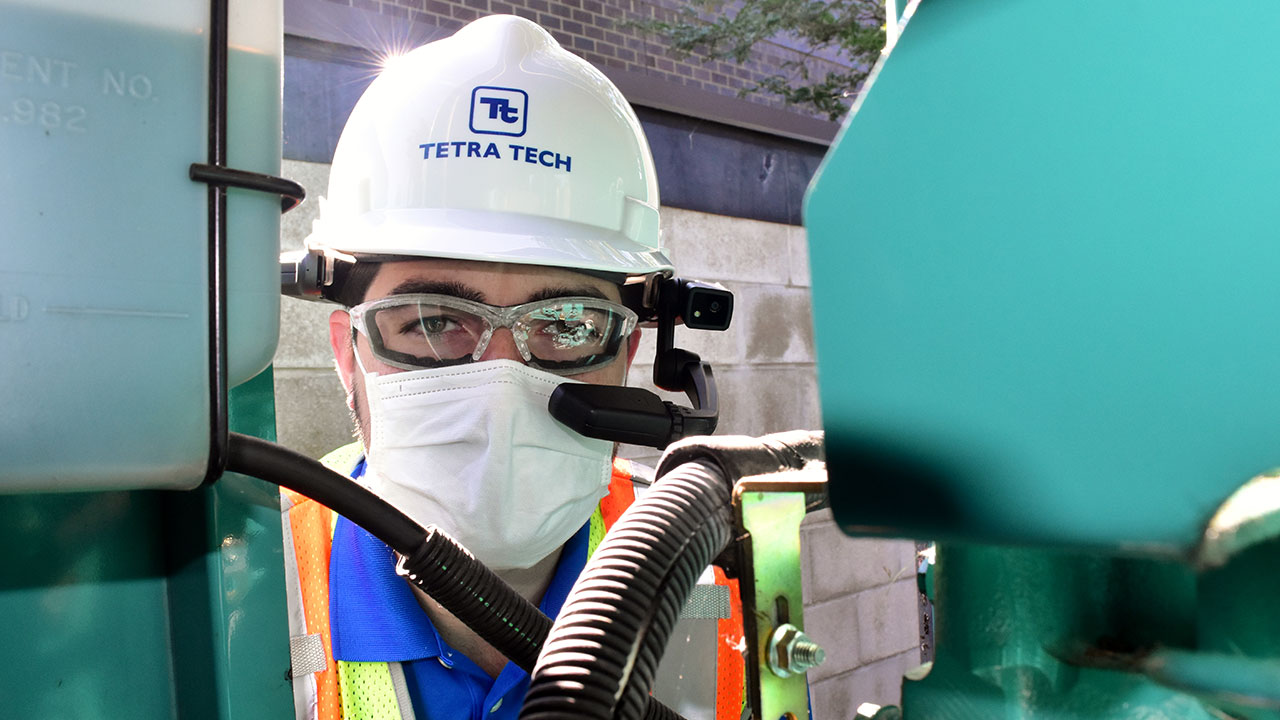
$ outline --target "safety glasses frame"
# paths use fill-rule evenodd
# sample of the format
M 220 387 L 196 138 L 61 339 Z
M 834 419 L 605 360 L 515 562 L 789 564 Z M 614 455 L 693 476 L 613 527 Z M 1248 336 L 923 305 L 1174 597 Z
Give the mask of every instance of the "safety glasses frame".
M 461 365 L 476 361 L 482 356 L 498 329 L 505 328 L 511 332 L 517 349 L 526 365 L 555 374 L 568 376 L 601 369 L 611 364 L 622 351 L 622 343 L 633 333 L 638 321 L 637 313 L 624 305 L 602 298 L 587 296 L 556 297 L 508 306 L 497 306 L 445 294 L 404 294 L 390 296 L 363 303 L 348 309 L 353 330 L 365 336 L 374 355 L 384 364 L 404 370 L 414 370 Z M 485 321 L 485 330 L 477 340 L 475 350 L 457 358 L 425 361 L 421 358 L 387 348 L 379 329 L 370 319 L 383 309 L 412 304 L 436 305 L 471 314 Z M 537 310 L 572 304 L 606 311 L 622 318 L 618 329 L 610 335 L 602 352 L 592 355 L 593 360 L 581 366 L 536 357 L 529 348 L 527 329 L 520 327 L 521 321 Z

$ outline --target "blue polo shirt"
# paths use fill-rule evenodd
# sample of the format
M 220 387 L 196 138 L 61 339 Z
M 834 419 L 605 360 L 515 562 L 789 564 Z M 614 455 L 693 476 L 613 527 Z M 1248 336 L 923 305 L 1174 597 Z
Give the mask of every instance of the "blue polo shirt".
M 330 626 L 334 659 L 345 661 L 401 662 L 416 717 L 420 720 L 516 720 L 529 684 L 529 674 L 509 661 L 495 679 L 460 652 L 445 644 L 404 579 L 395 574 L 395 553 L 379 539 L 341 516 L 335 526 L 330 563 Z M 550 583 L 538 607 L 548 616 L 555 619 L 588 558 L 589 522 L 566 543 Z M 352 473 L 355 478 L 364 473 L 363 459 Z

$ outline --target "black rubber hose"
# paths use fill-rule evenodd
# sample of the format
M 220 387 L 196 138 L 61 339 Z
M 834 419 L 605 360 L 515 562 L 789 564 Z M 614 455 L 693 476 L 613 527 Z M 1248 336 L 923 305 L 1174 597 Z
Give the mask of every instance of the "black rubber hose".
M 314 460 L 259 438 L 231 433 L 228 469 L 295 490 L 335 511 L 373 534 L 401 555 L 396 571 L 406 576 L 491 645 L 528 672 L 533 670 L 541 647 L 551 627 L 551 621 L 539 609 L 514 590 L 442 530 L 432 525 L 425 529 L 380 498 L 347 477 L 333 471 Z
M 426 534 L 423 528 L 395 508 L 349 478 L 326 467 L 322 463 L 279 445 L 259 438 L 231 432 L 227 470 L 255 477 L 296 491 L 335 511 L 373 534 L 397 552 L 407 554 L 416 550 Z
M 380 539 L 402 556 L 396 570 L 407 577 L 493 647 L 531 674 L 553 622 L 539 609 L 516 592 L 441 529 L 431 526 L 425 529 L 386 502 L 347 477 L 333 471 L 317 461 L 276 444 L 251 436 L 230 432 L 227 470 L 255 477 L 298 492 L 334 510 Z M 654 699 L 647 703 L 646 720 L 682 720 L 680 716 Z
M 569 596 L 535 670 L 519 720 L 581 718 L 640 720 L 651 691 L 657 666 L 682 607 L 702 571 L 726 546 L 731 538 L 730 484 L 717 465 L 699 460 L 679 466 L 662 477 L 624 513 L 604 539 Z

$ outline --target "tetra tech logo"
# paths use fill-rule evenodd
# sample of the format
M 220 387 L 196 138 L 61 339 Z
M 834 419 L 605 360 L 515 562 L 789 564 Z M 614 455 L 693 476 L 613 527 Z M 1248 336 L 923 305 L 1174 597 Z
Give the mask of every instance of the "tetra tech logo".
M 528 94 L 520 89 L 486 86 L 478 86 L 473 89 L 471 101 L 470 122 L 471 131 L 478 134 L 488 134 L 518 137 L 525 135 L 527 123 Z
M 486 141 L 473 135 L 463 139 L 431 139 L 416 146 L 422 153 L 422 161 L 446 160 L 451 158 L 482 161 L 499 160 L 537 165 L 557 171 L 571 172 L 573 158 L 560 147 L 553 149 L 513 143 L 502 143 L 511 154 L 505 154 L 499 140 Z M 478 86 L 473 89 L 471 96 L 469 127 L 473 134 L 505 136 L 515 138 L 524 136 L 527 128 L 528 94 L 521 89 L 489 86 Z

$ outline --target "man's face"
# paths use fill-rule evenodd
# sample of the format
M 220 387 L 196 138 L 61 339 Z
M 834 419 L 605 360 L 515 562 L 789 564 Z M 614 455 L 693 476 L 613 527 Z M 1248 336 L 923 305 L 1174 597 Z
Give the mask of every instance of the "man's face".
M 566 270 L 536 266 L 432 259 L 382 263 L 363 298 L 365 302 L 400 294 L 425 293 L 452 295 L 497 306 L 508 306 L 551 297 L 574 296 L 594 296 L 619 301 L 618 287 L 604 280 Z M 353 347 L 350 317 L 344 309 L 331 313 L 329 324 L 330 340 L 336 362 L 361 439 L 369 438 L 369 421 L 363 377 L 355 358 L 357 352 L 365 369 L 382 375 L 404 371 L 383 363 L 372 353 L 366 337 L 358 333 Z M 602 368 L 573 375 L 571 379 L 594 384 L 623 385 L 641 333 L 637 328 L 627 342 L 627 349 L 612 363 Z M 497 329 L 479 361 L 503 359 L 523 362 L 509 328 Z

